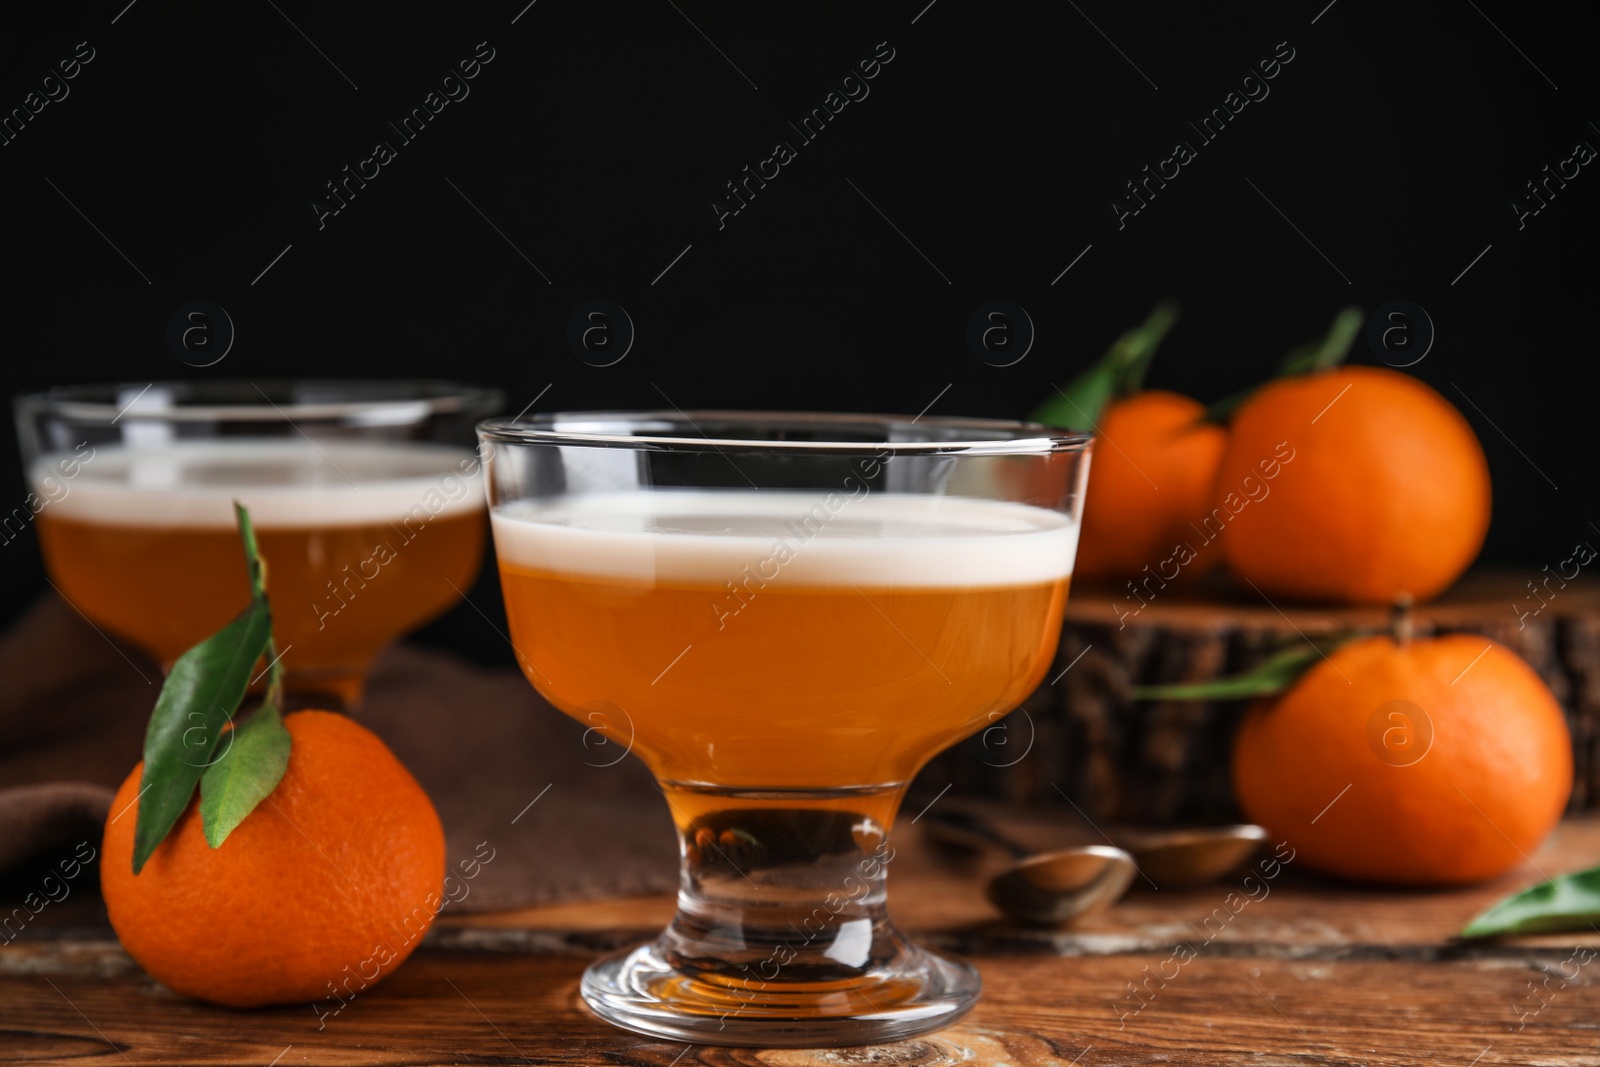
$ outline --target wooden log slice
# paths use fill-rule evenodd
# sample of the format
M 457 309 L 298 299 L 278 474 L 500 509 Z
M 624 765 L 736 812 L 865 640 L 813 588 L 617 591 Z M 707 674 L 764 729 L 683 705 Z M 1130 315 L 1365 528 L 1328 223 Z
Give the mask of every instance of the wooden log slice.
M 1017 711 L 935 759 L 918 785 L 954 784 L 954 791 L 1026 804 L 1074 805 L 1093 820 L 1146 824 L 1223 822 L 1238 819 L 1229 782 L 1230 745 L 1245 702 L 1132 702 L 1127 694 L 1132 685 L 1203 681 L 1248 669 L 1290 641 L 1332 634 L 1353 627 L 1386 625 L 1390 613 L 1384 608 L 1338 608 L 1272 603 L 1252 589 L 1221 582 L 1185 593 L 1165 589 L 1142 606 L 1125 590 L 1075 586 L 1067 607 L 1056 660 L 1046 681 Z M 1438 600 L 1414 609 L 1417 636 L 1458 632 L 1482 634 L 1517 652 L 1541 675 L 1565 710 L 1574 745 L 1575 777 L 1570 811 L 1600 808 L 1600 582 L 1577 578 L 1563 585 L 1551 575 L 1536 595 L 1529 583 L 1546 580 L 1548 572 L 1483 570 L 1471 573 Z

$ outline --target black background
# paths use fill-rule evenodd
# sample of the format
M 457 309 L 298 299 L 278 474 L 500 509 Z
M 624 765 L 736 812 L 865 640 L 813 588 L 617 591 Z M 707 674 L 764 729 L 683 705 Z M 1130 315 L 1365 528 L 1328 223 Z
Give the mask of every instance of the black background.
M 1397 5 L 1366 0 L 1209 4 L 900 2 L 832 7 L 674 2 L 319 5 L 288 1 L 11 4 L 0 40 L 0 109 L 8 111 L 83 40 L 96 56 L 0 155 L 4 211 L 4 380 L 9 393 L 66 383 L 187 377 L 436 376 L 502 384 L 513 412 L 547 388 L 538 408 L 740 407 L 1021 416 L 1165 296 L 1181 301 L 1184 316 L 1155 363 L 1150 383 L 1212 400 L 1262 378 L 1290 346 L 1319 334 L 1340 307 L 1410 300 L 1428 310 L 1438 338 L 1415 372 L 1465 411 L 1489 454 L 1497 500 L 1484 560 L 1536 569 L 1597 534 L 1593 494 L 1595 223 L 1600 214 L 1600 167 L 1590 164 L 1520 230 L 1510 203 L 1523 183 L 1599 139 L 1593 7 L 1464 0 Z M 480 41 L 495 51 L 469 89 L 320 229 L 311 204 L 345 165 L 353 166 Z M 194 371 L 166 347 L 167 317 L 190 298 L 222 304 L 238 329 L 232 352 L 217 366 Z M 585 365 L 564 341 L 571 310 L 594 297 L 625 306 L 638 332 L 629 356 L 610 368 Z M 964 342 L 968 314 L 993 297 L 1020 303 L 1038 328 L 1032 352 L 1009 368 L 983 363 Z M 788 128 L 885 40 L 895 56 L 812 144 L 802 145 Z M 1295 56 L 1211 145 L 1187 130 L 1286 40 Z M 1110 200 L 1183 138 L 1199 155 L 1120 230 Z M 1 548 L 0 611 L 8 618 L 44 587 L 33 532 Z M 799 156 L 720 230 L 711 202 L 784 139 Z M 431 628 L 429 638 L 490 659 L 504 649 L 464 607 Z M 20 504 L 25 491 L 9 426 L 0 438 L 0 495 Z M 492 573 L 473 595 L 496 612 Z

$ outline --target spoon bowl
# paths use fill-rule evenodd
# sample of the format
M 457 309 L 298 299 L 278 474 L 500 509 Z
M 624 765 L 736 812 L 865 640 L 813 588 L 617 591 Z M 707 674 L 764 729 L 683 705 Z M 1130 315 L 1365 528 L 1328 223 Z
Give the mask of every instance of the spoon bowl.
M 1119 842 L 1136 858 L 1139 872 L 1160 888 L 1199 885 L 1225 877 L 1250 860 L 1267 838 L 1267 830 L 1251 823 L 1228 826 L 1181 830 L 1125 831 L 1118 835 Z
M 1022 859 L 990 881 L 986 895 L 997 908 L 1014 919 L 1034 925 L 1061 925 L 1086 919 L 1106 909 L 1124 894 L 1136 871 L 1133 857 L 1123 849 L 1098 844 L 1036 854 Z

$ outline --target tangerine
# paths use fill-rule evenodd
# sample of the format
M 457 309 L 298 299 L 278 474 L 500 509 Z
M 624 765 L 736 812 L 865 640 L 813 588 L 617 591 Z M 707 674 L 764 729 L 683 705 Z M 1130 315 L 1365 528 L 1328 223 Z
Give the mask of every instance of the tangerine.
M 445 864 L 444 834 L 433 805 L 416 780 L 375 734 L 342 714 L 302 710 L 283 718 L 292 740 L 287 770 L 279 784 L 215 850 L 207 846 L 196 801 L 192 803 L 136 876 L 131 868 L 142 764 L 135 767 L 117 793 L 104 834 L 101 882 L 110 922 L 128 954 L 155 979 L 179 993 L 231 1007 L 315 1001 L 362 991 L 401 964 L 427 931 L 440 904 Z
M 1406 884 L 1466 883 L 1491 878 L 1523 863 L 1557 823 L 1569 799 L 1573 776 L 1571 742 L 1561 708 L 1538 675 L 1512 651 L 1479 635 L 1458 634 L 1397 644 L 1388 635 L 1359 639 L 1334 650 L 1281 696 L 1259 702 L 1248 711 L 1235 738 L 1232 772 L 1235 795 L 1247 818 L 1287 840 L 1309 867 L 1356 879 Z
M 1227 566 L 1268 596 L 1353 603 L 1389 603 L 1404 592 L 1421 602 L 1438 594 L 1459 576 L 1479 553 L 1490 518 L 1490 481 L 1484 453 L 1469 424 L 1447 400 L 1423 382 L 1387 368 L 1352 366 L 1269 382 L 1236 412 L 1218 475 L 1214 516 L 1227 519 L 1221 542 Z M 1260 464 L 1286 445 L 1290 451 L 1277 479 L 1256 497 L 1249 488 Z
M 1227 432 L 1220 426 L 1202 421 L 1206 409 L 1199 402 L 1171 391 L 1149 390 L 1111 404 L 1102 417 L 1084 505 L 1083 524 L 1074 572 L 1080 577 L 1113 581 L 1131 578 L 1147 566 L 1156 569 L 1173 555 L 1180 543 L 1195 543 L 1198 537 L 1189 524 L 1206 512 L 1227 441 Z

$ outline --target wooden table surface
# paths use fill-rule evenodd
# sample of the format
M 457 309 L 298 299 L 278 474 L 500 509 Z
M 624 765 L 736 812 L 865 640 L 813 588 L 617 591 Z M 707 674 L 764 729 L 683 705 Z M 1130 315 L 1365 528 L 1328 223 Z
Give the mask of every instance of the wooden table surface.
M 1356 887 L 1319 879 L 1291 863 L 1246 905 L 1237 880 L 1193 889 L 1137 890 L 1091 926 L 1072 932 L 1033 932 L 999 923 L 981 897 L 976 879 L 937 863 L 918 846 L 901 849 L 890 883 L 896 920 L 928 942 L 970 956 L 985 976 L 985 998 L 967 1019 L 940 1033 L 887 1046 L 823 1051 L 726 1049 L 653 1040 L 614 1029 L 586 1012 L 575 992 L 582 969 L 597 954 L 643 938 L 670 916 L 671 900 L 644 898 L 444 918 L 407 965 L 321 1022 L 309 1007 L 234 1012 L 179 998 L 144 976 L 88 910 L 69 925 L 43 925 L 0 949 L 0 1063 L 111 1064 L 774 1064 L 1380 1064 L 1600 1064 L 1600 998 L 1589 992 L 1600 969 L 1576 948 L 1600 945 L 1600 935 L 1549 935 L 1467 946 L 1451 938 L 1469 917 L 1508 891 L 1600 861 L 1600 818 L 1568 821 L 1523 870 L 1489 886 L 1435 893 Z M 1179 941 L 1195 949 L 1193 958 L 1174 957 Z M 1150 991 L 1134 999 L 1130 982 Z

